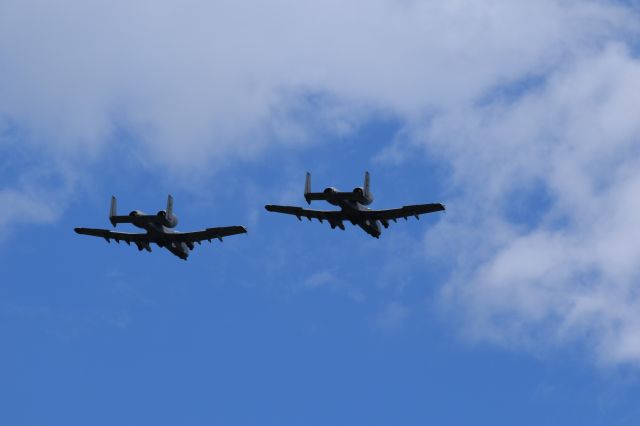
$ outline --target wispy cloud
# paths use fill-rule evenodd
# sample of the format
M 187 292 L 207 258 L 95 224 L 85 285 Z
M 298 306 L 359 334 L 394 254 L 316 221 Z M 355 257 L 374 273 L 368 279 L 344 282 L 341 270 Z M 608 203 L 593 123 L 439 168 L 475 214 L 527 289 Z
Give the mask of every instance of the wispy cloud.
M 302 288 L 310 290 L 324 288 L 337 293 L 344 294 L 352 300 L 356 302 L 362 302 L 366 299 L 363 291 L 350 283 L 349 280 L 338 276 L 333 270 L 323 270 L 310 275 L 301 281 L 300 285 Z
M 379 313 L 375 320 L 375 325 L 378 330 L 385 332 L 391 332 L 399 329 L 408 318 L 411 312 L 410 308 L 398 301 L 394 301 L 387 304 Z

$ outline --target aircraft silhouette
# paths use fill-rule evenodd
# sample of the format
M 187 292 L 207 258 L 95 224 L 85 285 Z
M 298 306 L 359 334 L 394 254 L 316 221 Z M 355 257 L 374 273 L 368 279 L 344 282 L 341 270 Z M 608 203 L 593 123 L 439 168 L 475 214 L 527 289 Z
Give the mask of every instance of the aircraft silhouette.
M 293 215 L 300 219 L 305 216 L 308 220 L 317 219 L 321 222 L 327 220 L 332 229 L 339 228 L 345 230 L 343 222 L 347 221 L 362 228 L 365 232 L 378 239 L 382 233 L 380 224 L 387 229 L 390 221 L 397 222 L 397 218 L 406 218 L 413 216 L 419 219 L 419 215 L 445 210 L 444 205 L 437 203 L 404 206 L 396 209 L 380 210 L 373 210 L 367 207 L 372 203 L 374 198 L 370 191 L 370 177 L 368 172 L 365 172 L 364 187 L 356 187 L 352 192 L 341 192 L 332 187 L 328 187 L 322 192 L 311 192 L 311 175 L 307 171 L 305 185 L 304 196 L 309 206 L 313 200 L 323 200 L 333 205 L 341 208 L 341 210 L 329 211 L 311 210 L 293 206 L 265 205 L 267 211 Z
M 194 243 L 200 244 L 204 240 L 211 242 L 212 238 L 222 241 L 223 237 L 247 232 L 246 228 L 239 226 L 208 228 L 204 230 L 192 232 L 178 232 L 172 229 L 177 225 L 178 219 L 173 212 L 173 198 L 169 194 L 166 210 L 161 210 L 155 215 L 147 215 L 141 211 L 135 210 L 128 215 L 117 215 L 116 208 L 116 198 L 112 196 L 109 219 L 114 228 L 119 223 L 129 223 L 139 228 L 145 229 L 147 233 L 132 233 L 116 232 L 104 229 L 82 228 L 75 228 L 75 232 L 79 234 L 102 237 L 108 242 L 112 239 L 118 242 L 123 241 L 128 244 L 135 243 L 140 252 L 144 249 L 151 252 L 151 243 L 155 243 L 160 247 L 165 248 L 181 259 L 187 260 L 190 250 L 194 250 Z

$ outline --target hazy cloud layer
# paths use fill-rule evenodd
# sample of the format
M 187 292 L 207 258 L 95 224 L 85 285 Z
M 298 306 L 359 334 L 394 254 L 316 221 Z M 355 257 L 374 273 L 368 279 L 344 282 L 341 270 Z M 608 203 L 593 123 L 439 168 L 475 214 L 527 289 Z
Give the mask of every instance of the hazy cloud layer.
M 632 49 L 637 46 L 639 22 L 633 3 L 548 0 L 519 2 L 500 0 L 304 2 L 160 1 L 137 0 L 128 2 L 4 0 L 0 5 L 0 139 L 9 164 L 18 145 L 28 158 L 15 181 L 0 186 L 0 199 L 12 201 L 0 228 L 22 220 L 53 220 L 61 207 L 48 211 L 51 202 L 70 192 L 84 162 L 98 159 L 111 144 L 124 143 L 118 135 L 128 134 L 127 152 L 148 154 L 149 162 L 176 172 L 188 163 L 191 173 L 204 173 L 232 159 L 256 156 L 275 144 L 308 144 L 317 129 L 349 134 L 368 114 L 388 114 L 406 125 L 401 137 L 379 156 L 380 161 L 402 161 L 407 151 L 422 147 L 451 165 L 454 200 L 448 202 L 451 214 L 427 237 L 444 241 L 443 258 L 453 259 L 454 274 L 444 291 L 447 304 L 469 314 L 465 325 L 474 337 L 521 344 L 584 338 L 593 343 L 604 360 L 640 361 L 640 339 L 634 331 L 640 319 L 634 286 L 639 270 L 637 195 L 640 191 L 638 62 Z M 63 183 L 62 190 L 46 191 L 45 179 L 33 172 L 44 168 Z

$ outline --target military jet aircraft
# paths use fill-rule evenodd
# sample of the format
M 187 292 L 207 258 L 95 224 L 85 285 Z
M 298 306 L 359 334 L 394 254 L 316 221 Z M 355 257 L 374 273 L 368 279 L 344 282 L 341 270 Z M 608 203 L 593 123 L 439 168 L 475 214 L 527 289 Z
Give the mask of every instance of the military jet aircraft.
M 218 227 L 192 232 L 179 232 L 172 230 L 178 223 L 178 219 L 173 212 L 173 198 L 169 194 L 166 210 L 161 210 L 155 215 L 147 215 L 140 211 L 134 210 L 128 215 L 117 215 L 116 208 L 116 198 L 112 196 L 109 219 L 114 228 L 119 223 L 129 223 L 148 232 L 144 233 L 130 233 L 116 232 L 103 229 L 81 228 L 75 228 L 75 232 L 79 234 L 102 237 L 108 242 L 112 239 L 118 243 L 122 240 L 128 244 L 135 243 L 140 252 L 144 249 L 151 252 L 151 242 L 165 248 L 181 259 L 186 260 L 190 250 L 194 250 L 194 243 L 200 244 L 204 240 L 218 239 L 222 242 L 223 237 L 248 232 L 243 226 Z
M 419 215 L 446 210 L 441 203 L 413 205 L 404 206 L 400 208 L 384 210 L 372 210 L 366 206 L 371 204 L 374 198 L 370 191 L 370 180 L 369 173 L 365 172 L 364 186 L 355 188 L 352 192 L 341 192 L 332 187 L 328 187 L 322 192 L 311 192 L 311 178 L 310 173 L 306 174 L 304 197 L 310 206 L 312 200 L 323 200 L 342 209 L 337 211 L 330 211 L 310 210 L 292 206 L 265 205 L 267 211 L 295 215 L 300 221 L 303 216 L 310 221 L 315 218 L 322 222 L 327 219 L 332 229 L 339 228 L 345 231 L 344 220 L 360 227 L 367 233 L 375 238 L 379 238 L 381 234 L 381 225 L 388 229 L 390 219 L 396 222 L 399 217 L 406 220 L 410 215 L 419 219 Z

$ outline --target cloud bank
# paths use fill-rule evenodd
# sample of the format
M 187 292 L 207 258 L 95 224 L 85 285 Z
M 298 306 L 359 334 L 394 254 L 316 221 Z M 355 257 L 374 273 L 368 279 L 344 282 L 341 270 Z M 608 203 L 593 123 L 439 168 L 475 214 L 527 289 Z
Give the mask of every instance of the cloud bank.
M 0 3 L 0 136 L 3 170 L 10 170 L 17 154 L 26 161 L 0 189 L 0 198 L 10 207 L 0 226 L 5 228 L 19 220 L 55 220 L 55 213 L 39 216 L 55 200 L 66 200 L 85 168 L 115 145 L 173 173 L 205 174 L 235 159 L 257 157 L 275 146 L 295 146 L 311 142 L 317 129 L 346 134 L 373 113 L 387 115 L 404 124 L 402 136 L 378 156 L 381 161 L 401 162 L 405 154 L 419 148 L 451 165 L 451 213 L 427 238 L 447 242 L 438 254 L 452 261 L 452 276 L 443 293 L 443 301 L 457 312 L 466 312 L 463 326 L 473 337 L 512 344 L 575 340 L 590 341 L 601 361 L 640 361 L 638 300 L 634 288 L 639 272 L 637 196 L 640 188 L 639 117 L 638 7 L 632 2 L 545 0 L 515 2 L 506 0 L 394 1 L 389 0 L 301 2 L 161 1 L 137 0 L 127 2 L 7 0 Z M 50 190 L 52 175 L 63 189 Z
M 405 119 L 421 119 L 428 113 L 473 101 L 497 85 L 508 84 L 532 74 L 543 73 L 586 48 L 596 48 L 621 27 L 632 26 L 624 11 L 595 2 L 564 2 L 547 0 L 532 2 L 485 1 L 415 2 L 406 1 L 314 2 L 301 4 L 288 0 L 264 3 L 211 2 L 192 0 L 185 2 L 136 0 L 128 3 L 68 0 L 58 2 L 9 0 L 0 5 L 0 61 L 3 71 L 0 80 L 0 115 L 4 122 L 18 128 L 29 143 L 66 155 L 80 151 L 85 155 L 98 153 L 123 127 L 133 134 L 136 146 L 166 165 L 209 164 L 219 155 L 239 154 L 253 151 L 281 140 L 298 141 L 305 123 L 296 123 L 286 113 L 301 108 L 308 93 L 320 93 L 337 100 L 313 105 L 315 109 L 331 109 L 348 102 L 349 108 L 385 111 Z M 341 119 L 350 114 L 341 109 Z
M 454 164 L 459 183 L 464 186 L 463 194 L 455 203 L 461 211 L 451 223 L 442 223 L 430 238 L 445 238 L 451 232 L 460 258 L 455 276 L 445 289 L 443 297 L 467 318 L 466 326 L 471 336 L 533 347 L 542 339 L 555 343 L 578 338 L 595 349 L 601 362 L 640 362 L 640 302 L 638 288 L 640 281 L 640 218 L 638 214 L 640 185 L 640 63 L 623 45 L 613 44 L 554 73 L 539 89 L 523 95 L 514 101 L 502 100 L 477 109 L 466 121 L 454 117 L 439 117 L 426 132 L 430 141 L 441 147 Z

